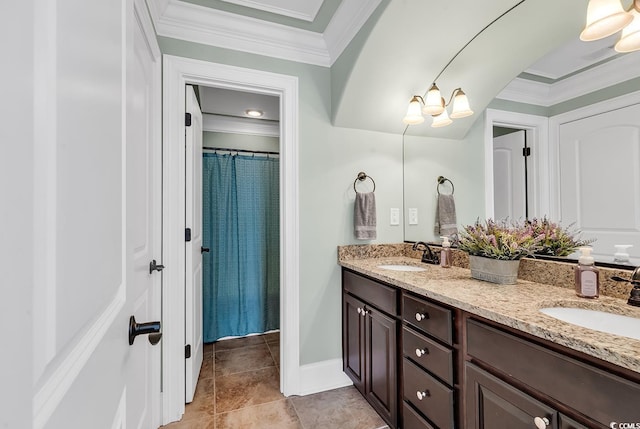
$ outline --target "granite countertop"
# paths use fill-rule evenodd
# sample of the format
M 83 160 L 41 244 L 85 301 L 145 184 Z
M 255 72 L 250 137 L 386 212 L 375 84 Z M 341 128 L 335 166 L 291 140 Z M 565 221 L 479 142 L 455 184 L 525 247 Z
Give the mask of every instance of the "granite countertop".
M 402 256 L 361 259 L 339 260 L 340 265 L 365 275 L 499 323 L 587 354 L 633 371 L 640 373 L 640 340 L 600 332 L 564 322 L 539 312 L 540 308 L 564 306 L 601 310 L 613 313 L 640 318 L 640 308 L 627 305 L 625 299 L 603 296 L 595 300 L 578 298 L 572 289 L 521 280 L 514 285 L 498 285 L 472 279 L 468 269 L 456 267 L 445 268 L 435 265 L 428 265 L 412 258 Z M 376 267 L 383 264 L 413 265 L 424 267 L 427 271 L 413 272 L 387 270 Z

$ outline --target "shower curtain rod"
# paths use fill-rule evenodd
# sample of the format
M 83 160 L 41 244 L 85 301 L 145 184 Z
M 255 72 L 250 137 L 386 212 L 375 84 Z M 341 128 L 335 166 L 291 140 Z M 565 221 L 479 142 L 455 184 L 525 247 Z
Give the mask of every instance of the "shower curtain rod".
M 203 146 L 203 150 L 223 151 L 230 152 L 238 152 L 256 154 L 278 155 L 279 155 L 279 152 L 268 151 L 250 150 L 241 149 L 221 148 L 209 147 Z

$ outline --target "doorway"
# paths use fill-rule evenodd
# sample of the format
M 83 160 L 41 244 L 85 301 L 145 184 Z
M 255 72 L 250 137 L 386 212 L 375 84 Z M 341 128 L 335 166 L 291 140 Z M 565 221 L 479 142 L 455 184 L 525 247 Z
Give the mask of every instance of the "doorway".
M 185 154 L 175 142 L 184 138 L 184 110 L 185 88 L 187 84 L 259 93 L 278 96 L 280 100 L 280 196 L 280 255 L 280 292 L 281 355 L 280 390 L 287 396 L 298 393 L 300 372 L 299 351 L 299 252 L 298 187 L 298 157 L 297 153 L 298 137 L 298 81 L 294 77 L 166 55 L 163 59 L 163 158 L 164 230 L 163 255 L 166 266 L 165 278 L 168 285 L 163 296 L 163 319 L 166 339 L 163 351 L 163 380 L 164 384 L 163 407 L 163 420 L 168 422 L 179 420 L 184 412 L 185 389 L 184 298 L 184 231 L 185 181 L 184 177 Z
M 526 136 L 532 132 L 522 129 L 493 126 L 493 133 L 494 206 L 494 215 L 496 220 L 508 220 L 517 221 L 528 220 L 530 215 L 530 203 L 532 181 L 529 176 L 529 159 L 531 155 L 531 149 Z
M 484 137 L 485 155 L 485 218 L 502 219 L 508 216 L 511 220 L 524 220 L 528 218 L 541 217 L 549 213 L 550 199 L 548 124 L 548 118 L 520 113 L 487 109 L 485 117 L 485 133 Z M 512 178 L 513 174 L 503 174 L 505 169 L 501 169 L 499 164 L 509 164 L 504 151 L 496 157 L 494 153 L 494 130 L 497 128 L 517 130 L 521 137 L 522 145 L 519 150 L 523 150 L 525 137 L 528 154 L 526 158 L 527 173 L 526 188 L 524 182 L 524 172 L 521 177 L 521 183 L 514 184 Z M 513 205 L 522 206 L 521 212 L 509 211 L 506 205 Z M 520 189 L 519 196 L 521 203 L 515 202 L 511 196 L 516 194 L 514 186 Z M 526 204 L 524 195 L 526 191 Z M 514 151 L 514 156 L 519 154 Z M 518 152 L 521 157 L 523 152 Z M 510 188 L 515 192 L 510 192 Z

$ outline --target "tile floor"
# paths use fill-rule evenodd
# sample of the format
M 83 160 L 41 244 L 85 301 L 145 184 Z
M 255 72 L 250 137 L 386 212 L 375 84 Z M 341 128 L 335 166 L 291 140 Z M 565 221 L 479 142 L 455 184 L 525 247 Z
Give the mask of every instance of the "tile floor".
M 279 333 L 270 333 L 265 335 L 220 341 L 205 345 L 203 363 L 193 403 L 186 405 L 186 412 L 181 421 L 163 427 L 167 429 L 356 429 L 372 429 L 387 428 L 384 422 L 352 386 L 302 397 L 298 396 L 284 397 L 279 391 Z

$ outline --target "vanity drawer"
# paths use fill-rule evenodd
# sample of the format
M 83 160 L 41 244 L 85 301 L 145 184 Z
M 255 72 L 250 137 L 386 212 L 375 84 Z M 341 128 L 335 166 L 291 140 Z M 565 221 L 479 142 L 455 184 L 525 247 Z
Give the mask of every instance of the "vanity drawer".
M 544 392 L 551 398 L 607 426 L 613 421 L 622 422 L 640 422 L 640 384 L 628 380 L 516 336 L 474 320 L 467 320 L 467 353 L 475 360 L 480 360 L 537 391 Z
M 454 428 L 454 407 L 453 390 L 441 383 L 419 367 L 404 357 L 403 362 L 404 386 L 403 391 L 404 399 L 410 403 L 421 412 L 440 429 Z M 422 399 L 417 396 L 419 392 Z
M 422 418 L 413 408 L 413 407 L 406 402 L 403 402 L 403 429 L 435 429 L 431 425 Z
M 405 326 L 403 329 L 403 337 L 402 339 L 404 355 L 408 357 L 420 366 L 433 374 L 452 386 L 453 384 L 453 351 L 424 336 L 417 333 Z
M 431 302 L 405 294 L 403 294 L 402 305 L 402 316 L 405 321 L 428 334 L 437 338 L 450 345 L 453 343 L 452 328 L 452 311 Z
M 348 271 L 343 270 L 342 278 L 342 282 L 344 290 L 358 297 L 364 301 L 391 315 L 398 315 L 397 298 L 398 291 L 393 288 Z

